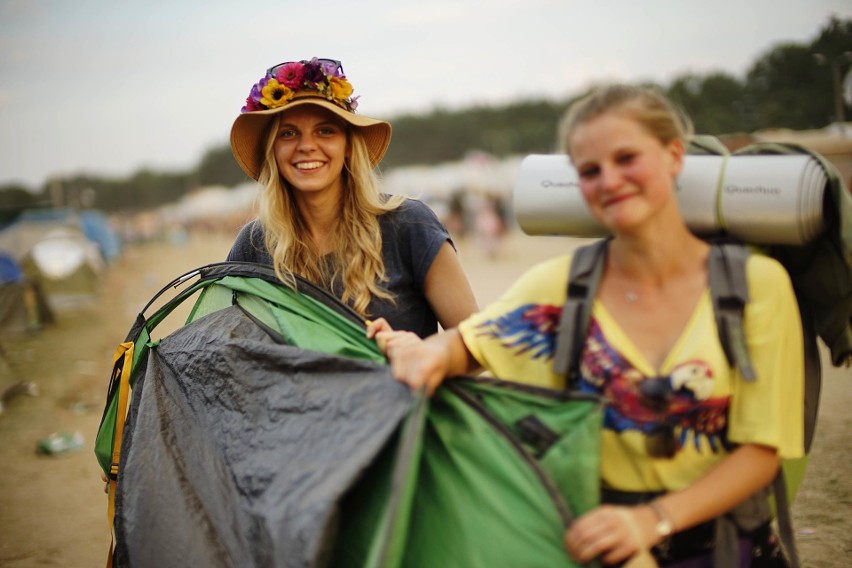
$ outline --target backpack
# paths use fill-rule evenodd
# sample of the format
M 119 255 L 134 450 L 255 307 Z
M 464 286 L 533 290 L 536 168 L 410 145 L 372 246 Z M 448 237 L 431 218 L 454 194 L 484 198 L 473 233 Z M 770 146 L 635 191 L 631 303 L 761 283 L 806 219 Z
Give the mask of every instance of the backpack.
M 824 231 L 814 239 L 801 245 L 761 245 L 762 252 L 780 261 L 790 276 L 799 306 L 803 329 L 805 386 L 804 391 L 804 441 L 806 457 L 814 438 L 821 386 L 821 366 L 816 338 L 820 336 L 830 350 L 832 363 L 836 366 L 852 364 L 852 200 L 835 168 L 821 156 L 802 147 L 790 144 L 755 144 L 737 151 L 738 155 L 808 154 L 816 159 L 828 178 L 823 206 Z M 751 365 L 743 328 L 743 315 L 749 296 L 745 270 L 751 244 L 734 238 L 723 231 L 703 236 L 712 244 L 708 263 L 709 285 L 720 341 L 729 364 L 737 369 L 745 381 L 759 380 Z M 601 277 L 607 241 L 603 239 L 577 249 L 573 256 L 554 360 L 554 371 L 567 379 L 565 384 L 572 385 L 579 379 L 579 363 L 594 300 Z M 805 459 L 784 463 L 771 487 L 781 541 L 793 566 L 799 566 L 789 507 L 804 473 Z M 714 556 L 715 566 L 735 565 L 736 527 L 730 520 L 741 510 L 756 512 L 757 518 L 744 523 L 766 521 L 771 514 L 768 493 L 759 493 L 731 512 L 716 520 L 717 546 Z M 727 151 L 720 141 L 708 135 L 695 138 L 689 149 L 691 154 L 719 154 Z

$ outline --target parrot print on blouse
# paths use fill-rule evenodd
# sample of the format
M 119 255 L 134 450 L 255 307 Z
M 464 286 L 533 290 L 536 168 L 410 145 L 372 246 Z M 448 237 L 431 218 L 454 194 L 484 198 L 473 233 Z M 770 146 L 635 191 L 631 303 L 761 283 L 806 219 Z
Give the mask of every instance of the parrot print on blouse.
M 662 427 L 670 428 L 677 434 L 677 449 L 691 442 L 699 453 L 705 447 L 715 453 L 723 448 L 730 400 L 728 396 L 713 396 L 714 378 L 711 366 L 702 360 L 690 360 L 678 364 L 667 377 L 647 377 L 610 345 L 596 320 L 591 318 L 580 366 L 580 390 L 602 395 L 606 403 L 604 427 L 619 433 L 634 429 L 648 436 Z M 479 334 L 493 339 L 519 357 L 553 360 L 562 308 L 554 305 L 525 304 L 501 316 L 484 321 L 478 326 Z

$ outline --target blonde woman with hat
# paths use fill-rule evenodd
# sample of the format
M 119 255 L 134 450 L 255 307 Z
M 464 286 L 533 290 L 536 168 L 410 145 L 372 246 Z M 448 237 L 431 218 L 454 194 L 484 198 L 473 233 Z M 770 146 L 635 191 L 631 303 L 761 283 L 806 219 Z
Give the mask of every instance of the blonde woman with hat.
M 276 64 L 254 85 L 230 132 L 233 155 L 244 171 L 262 185 L 258 217 L 241 229 L 227 260 L 271 264 L 281 281 L 292 285 L 297 274 L 328 290 L 370 321 L 369 337 L 381 330 L 396 341 L 407 341 L 437 332 L 439 323 L 445 328 L 453 327 L 478 308 L 449 234 L 429 207 L 417 200 L 382 194 L 373 169 L 379 164 L 391 140 L 391 124 L 356 113 L 357 98 L 338 60 L 316 58 Z

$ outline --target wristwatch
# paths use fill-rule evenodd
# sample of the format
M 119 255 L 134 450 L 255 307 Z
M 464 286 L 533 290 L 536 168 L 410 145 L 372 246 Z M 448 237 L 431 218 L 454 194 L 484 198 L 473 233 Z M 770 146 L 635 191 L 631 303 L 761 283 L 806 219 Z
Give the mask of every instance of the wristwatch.
M 658 519 L 655 527 L 655 531 L 660 538 L 664 541 L 670 537 L 674 532 L 674 526 L 671 520 L 660 505 L 660 504 L 654 501 L 651 501 L 647 503 Z

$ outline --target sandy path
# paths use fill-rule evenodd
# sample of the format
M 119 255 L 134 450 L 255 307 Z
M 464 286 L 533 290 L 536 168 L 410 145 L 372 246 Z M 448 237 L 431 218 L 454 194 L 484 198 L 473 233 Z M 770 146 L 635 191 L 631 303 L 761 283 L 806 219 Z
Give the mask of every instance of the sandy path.
M 58 322 L 34 337 L 3 337 L 3 344 L 19 378 L 39 384 L 40 397 L 22 396 L 11 400 L 0 420 L 0 566 L 12 568 L 38 566 L 88 567 L 104 565 L 109 544 L 105 497 L 98 479 L 99 470 L 91 448 L 101 415 L 113 352 L 130 327 L 137 311 L 166 283 L 189 269 L 222 259 L 230 245 L 231 236 L 195 235 L 182 247 L 174 248 L 163 242 L 130 248 L 124 258 L 107 272 L 99 303 L 61 315 Z M 819 429 L 807 477 L 794 508 L 800 550 L 808 567 L 843 566 L 852 555 L 850 508 L 852 501 L 852 463 L 848 438 L 850 431 L 850 371 L 830 369 L 827 373 Z M 492 262 L 481 257 L 472 242 L 461 242 L 460 254 L 481 305 L 491 301 L 530 265 L 568 249 L 577 241 L 557 238 L 531 238 L 516 234 L 504 244 L 502 256 Z M 80 431 L 86 439 L 86 450 L 58 457 L 39 456 L 34 452 L 37 440 L 56 430 Z

